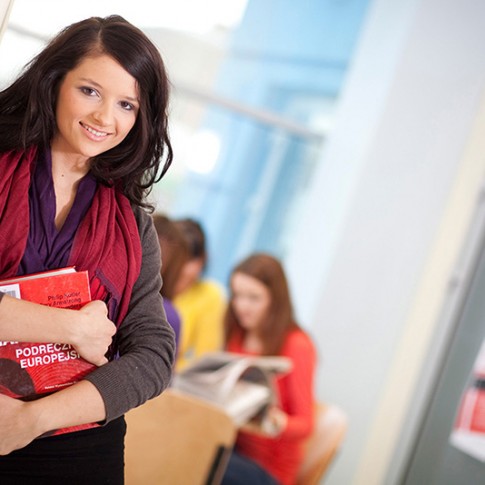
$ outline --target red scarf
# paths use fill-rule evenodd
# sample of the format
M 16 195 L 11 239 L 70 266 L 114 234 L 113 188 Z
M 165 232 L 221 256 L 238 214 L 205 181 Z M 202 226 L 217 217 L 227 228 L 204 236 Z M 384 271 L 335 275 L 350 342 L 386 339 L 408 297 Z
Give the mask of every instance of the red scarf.
M 69 260 L 69 265 L 75 266 L 77 270 L 88 270 L 90 281 L 92 298 L 107 301 L 111 319 L 119 326 L 127 313 L 133 286 L 139 275 L 141 264 L 141 244 L 137 224 L 129 200 L 117 190 L 99 184 L 91 206 L 76 232 Z M 30 149 L 24 152 L 10 152 L 0 155 L 0 279 L 15 276 L 24 253 L 29 231 L 29 188 L 32 169 L 37 154 L 37 149 Z

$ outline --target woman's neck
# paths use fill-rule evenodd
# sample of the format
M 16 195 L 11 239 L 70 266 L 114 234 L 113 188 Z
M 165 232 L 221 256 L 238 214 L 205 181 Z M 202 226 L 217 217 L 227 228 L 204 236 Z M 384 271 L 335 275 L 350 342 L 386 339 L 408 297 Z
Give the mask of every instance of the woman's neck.
M 259 334 L 255 332 L 247 332 L 243 339 L 243 346 L 244 350 L 248 352 L 257 354 L 261 354 L 263 350 L 263 343 L 261 338 Z
M 59 177 L 66 178 L 73 181 L 79 180 L 90 171 L 90 159 L 87 157 L 65 152 L 57 149 L 53 146 L 51 149 L 52 171 L 53 178 Z
M 79 184 L 81 180 L 89 171 L 89 166 L 87 160 L 63 159 L 59 153 L 52 152 L 52 176 L 56 200 L 56 210 L 55 223 L 57 230 L 61 229 L 69 213 L 74 202 Z

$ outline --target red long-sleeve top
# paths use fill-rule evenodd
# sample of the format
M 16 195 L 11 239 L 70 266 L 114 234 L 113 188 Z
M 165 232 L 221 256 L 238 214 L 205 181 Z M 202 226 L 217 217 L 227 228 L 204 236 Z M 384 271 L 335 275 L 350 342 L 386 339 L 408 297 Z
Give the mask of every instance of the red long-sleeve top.
M 252 459 L 258 463 L 271 474 L 283 485 L 294 485 L 296 475 L 302 460 L 301 446 L 305 438 L 309 436 L 313 428 L 314 396 L 313 388 L 316 363 L 316 353 L 315 348 L 309 336 L 301 330 L 293 330 L 287 335 L 279 355 L 288 357 L 293 363 L 292 372 L 277 378 L 276 385 L 280 407 L 288 416 L 287 424 L 283 432 L 275 437 L 269 437 L 241 430 L 238 435 L 236 447 L 240 453 Z M 240 339 L 236 338 L 228 343 L 227 350 L 244 354 L 250 354 L 243 350 Z

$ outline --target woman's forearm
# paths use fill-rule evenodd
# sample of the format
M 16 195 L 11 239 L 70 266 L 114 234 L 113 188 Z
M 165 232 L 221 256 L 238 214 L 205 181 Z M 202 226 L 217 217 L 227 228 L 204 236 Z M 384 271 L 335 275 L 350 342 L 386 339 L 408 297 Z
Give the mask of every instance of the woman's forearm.
M 94 385 L 87 381 L 81 381 L 68 388 L 37 400 L 28 402 L 24 402 L 5 396 L 0 395 L 0 407 L 2 411 L 0 415 L 0 455 L 5 455 L 16 449 L 22 448 L 41 435 L 50 431 L 67 427 L 95 422 L 103 421 L 106 415 L 103 399 Z
M 105 354 L 111 342 L 116 329 L 113 323 L 108 319 L 106 305 L 100 301 L 94 301 L 87 304 L 80 310 L 73 310 L 46 306 L 14 298 L 4 295 L 0 302 L 0 341 L 40 342 L 45 343 L 62 343 L 71 344 L 83 358 L 96 365 L 106 364 Z
M 69 387 L 40 399 L 26 403 L 33 408 L 31 410 L 38 420 L 37 424 L 40 434 L 61 428 L 102 421 L 106 418 L 105 406 L 102 398 L 99 392 L 93 384 L 88 381 L 83 380 Z
M 68 323 L 70 314 L 75 311 L 70 310 L 54 308 L 18 299 L 5 295 L 0 302 L 0 340 L 7 341 L 57 342 L 68 343 L 73 343 L 66 341 L 71 338 Z

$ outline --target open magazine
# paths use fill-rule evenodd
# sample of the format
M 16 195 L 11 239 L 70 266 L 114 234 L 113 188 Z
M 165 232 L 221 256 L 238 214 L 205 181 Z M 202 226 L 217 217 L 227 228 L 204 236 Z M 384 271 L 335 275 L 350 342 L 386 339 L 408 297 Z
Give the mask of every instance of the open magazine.
M 249 356 L 221 351 L 206 354 L 196 360 L 193 364 L 174 376 L 172 387 L 180 391 L 196 396 L 220 407 L 233 419 L 236 425 L 241 426 L 257 416 L 263 421 L 265 411 L 270 405 L 275 403 L 274 379 L 276 375 L 284 374 L 290 371 L 292 366 L 290 359 L 279 356 Z

